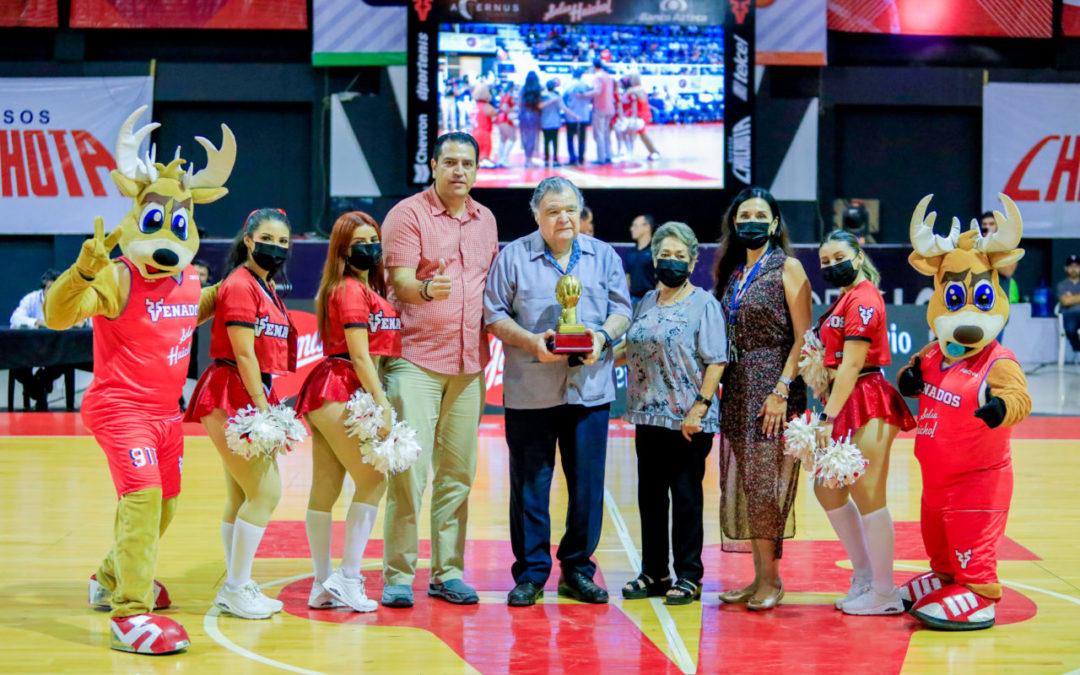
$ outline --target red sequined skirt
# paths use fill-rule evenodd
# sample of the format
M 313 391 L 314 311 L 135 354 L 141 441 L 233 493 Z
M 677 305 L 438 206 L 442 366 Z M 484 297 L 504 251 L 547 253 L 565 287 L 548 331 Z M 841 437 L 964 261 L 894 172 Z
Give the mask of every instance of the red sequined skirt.
M 239 410 L 254 404 L 244 385 L 236 366 L 226 361 L 214 360 L 204 372 L 198 381 L 184 417 L 184 422 L 199 422 L 217 408 L 225 410 L 230 417 Z M 275 405 L 280 402 L 271 389 L 267 393 L 267 400 L 270 405 Z
M 905 431 L 913 429 L 916 425 L 916 421 L 910 412 L 905 401 L 899 392 L 885 377 L 881 372 L 860 375 L 850 396 L 833 424 L 832 437 L 838 440 L 847 436 L 849 431 L 854 432 L 873 419 L 880 419 Z
M 355 391 L 362 388 L 351 361 L 336 357 L 329 357 L 320 362 L 309 374 L 303 384 L 294 405 L 297 416 L 319 408 L 327 401 L 347 402 Z

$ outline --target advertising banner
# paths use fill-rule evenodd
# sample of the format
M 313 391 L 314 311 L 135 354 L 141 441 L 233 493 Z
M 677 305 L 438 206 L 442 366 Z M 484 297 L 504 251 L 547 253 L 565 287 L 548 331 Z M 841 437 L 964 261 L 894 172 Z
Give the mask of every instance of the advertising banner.
M 58 27 L 58 15 L 57 0 L 6 0 L 0 3 L 0 26 L 7 27 Z
M 846 32 L 965 36 L 1048 38 L 1052 37 L 1053 0 L 899 0 L 828 0 L 828 29 Z
M 753 184 L 753 114 L 755 99 L 755 12 L 753 0 L 729 0 L 724 26 L 725 80 L 724 110 L 726 161 L 724 186 L 734 193 Z
M 108 228 L 113 227 L 131 207 L 131 199 L 122 195 L 108 174 L 117 167 L 114 155 L 116 140 L 123 122 L 137 107 L 153 104 L 153 77 L 83 77 L 79 78 L 0 78 L 0 100 L 4 101 L 0 119 L 0 234 L 93 233 L 94 216 L 103 216 Z M 202 150 L 193 141 L 189 150 L 203 160 Z M 151 115 L 143 114 L 142 123 L 148 123 Z
M 302 30 L 307 28 L 307 0 L 71 0 L 71 17 L 70 24 L 72 28 L 156 28 L 179 29 L 231 29 Z
M 755 17 L 756 27 L 756 60 L 758 65 L 826 66 L 827 16 L 827 0 L 757 0 Z
M 409 0 L 312 0 L 312 27 L 313 35 L 312 64 L 319 66 L 405 65 L 406 50 L 407 18 Z
M 983 106 L 983 204 L 988 207 L 998 205 L 997 194 L 1003 192 L 1015 200 L 1023 216 L 1025 237 L 1080 237 L 1080 128 L 1075 124 L 1080 106 L 1080 84 L 1008 83 L 989 83 L 984 87 Z

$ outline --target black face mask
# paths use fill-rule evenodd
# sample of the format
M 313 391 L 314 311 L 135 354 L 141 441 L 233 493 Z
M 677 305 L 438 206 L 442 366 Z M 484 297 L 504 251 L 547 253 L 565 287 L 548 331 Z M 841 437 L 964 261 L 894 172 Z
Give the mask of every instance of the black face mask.
M 351 246 L 348 262 L 351 266 L 357 269 L 367 271 L 374 269 L 381 260 L 382 250 L 381 243 L 375 242 L 373 243 L 359 243 Z
M 256 242 L 253 250 L 251 256 L 254 262 L 272 277 L 284 264 L 288 256 L 288 248 L 264 242 Z
M 741 222 L 736 224 L 736 233 L 739 240 L 748 250 L 756 250 L 761 248 L 767 244 L 770 238 L 769 231 L 771 224 L 768 222 Z
M 676 288 L 681 286 L 686 281 L 689 276 L 689 262 L 670 258 L 658 259 L 654 268 L 656 278 L 664 285 L 670 288 Z
M 838 288 L 849 286 L 855 281 L 858 275 L 858 269 L 854 268 L 852 259 L 843 261 L 821 269 L 824 280 L 829 283 Z

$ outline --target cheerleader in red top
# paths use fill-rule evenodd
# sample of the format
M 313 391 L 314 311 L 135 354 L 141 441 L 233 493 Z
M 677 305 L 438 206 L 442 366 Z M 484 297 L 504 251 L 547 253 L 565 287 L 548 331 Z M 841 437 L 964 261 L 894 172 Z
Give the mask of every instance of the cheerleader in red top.
M 502 168 L 508 167 L 509 156 L 517 140 L 517 85 L 513 83 L 508 83 L 507 88 L 500 100 L 498 113 L 495 118 L 494 122 L 499 131 L 500 145 L 496 166 Z
M 259 544 L 281 493 L 281 483 L 275 456 L 261 456 L 247 459 L 231 452 L 226 442 L 225 429 L 228 418 L 249 405 L 263 410 L 279 402 L 271 389 L 272 376 L 295 371 L 296 333 L 280 300 L 276 295 L 271 279 L 287 258 L 290 241 L 289 221 L 283 211 L 263 208 L 252 213 L 234 243 L 229 265 L 234 269 L 220 286 L 211 337 L 210 357 L 214 360 L 198 381 L 184 420 L 201 422 L 222 457 L 226 475 L 226 502 L 221 531 L 228 577 L 214 601 L 217 607 L 244 619 L 265 619 L 282 610 L 282 602 L 264 596 L 251 578 L 252 563 Z
M 493 120 L 497 113 L 491 102 L 491 94 L 487 85 L 481 84 L 474 89 L 474 98 L 476 102 L 476 111 L 472 134 L 476 140 L 479 148 L 478 157 L 478 167 L 483 168 L 492 168 L 494 164 L 491 159 Z
M 660 158 L 660 154 L 647 132 L 648 124 L 653 123 L 651 108 L 648 102 L 648 96 L 644 87 L 639 73 L 631 73 L 630 78 L 630 92 L 636 97 L 638 109 L 638 118 L 643 122 L 636 133 L 649 151 L 647 159 L 652 161 Z
M 854 573 L 851 588 L 846 596 L 834 604 L 846 614 L 861 615 L 900 614 L 904 608 L 893 578 L 894 527 L 885 502 L 890 447 L 900 429 L 914 429 L 915 421 L 898 391 L 885 379 L 881 368 L 891 363 L 883 298 L 875 285 L 880 276 L 854 236 L 839 229 L 828 234 L 819 250 L 823 277 L 843 292 L 819 323 L 819 333 L 824 349 L 824 364 L 830 370 L 831 386 L 818 431 L 818 447 L 849 435 L 869 462 L 865 475 L 849 487 L 831 489 L 817 484 L 814 491 L 852 562 Z
M 305 415 L 312 433 L 313 477 L 305 526 L 315 572 L 308 605 L 316 609 L 346 605 L 359 612 L 375 611 L 378 603 L 367 598 L 360 570 L 364 551 L 375 521 L 378 504 L 386 488 L 385 476 L 363 461 L 356 439 L 349 436 L 343 420 L 348 416 L 346 403 L 358 388 L 370 393 L 383 412 L 383 422 L 377 436 L 385 438 L 391 427 L 391 406 L 380 383 L 375 358 L 401 356 L 400 315 L 384 297 L 385 289 L 379 226 L 366 212 L 343 213 L 332 229 L 324 271 L 316 302 L 316 311 L 327 357 L 309 374 L 295 402 L 297 413 Z M 344 554 L 339 569 L 331 572 L 331 510 L 340 492 L 346 470 L 356 485 L 353 500 L 347 512 Z

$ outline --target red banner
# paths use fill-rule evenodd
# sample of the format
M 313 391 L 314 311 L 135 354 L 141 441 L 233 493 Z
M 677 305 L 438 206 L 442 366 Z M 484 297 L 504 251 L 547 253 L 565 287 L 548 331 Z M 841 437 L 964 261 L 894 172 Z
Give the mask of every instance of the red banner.
M 3 0 L 0 4 L 0 26 L 7 27 L 58 27 L 58 17 L 57 0 Z
M 1062 18 L 1062 34 L 1071 37 L 1080 37 L 1080 0 L 1064 0 Z
M 1050 38 L 1052 34 L 1053 0 L 828 0 L 828 29 L 849 32 L 927 35 Z
M 71 0 L 71 27 L 76 28 L 110 28 L 241 29 L 304 30 L 308 25 L 306 0 Z

